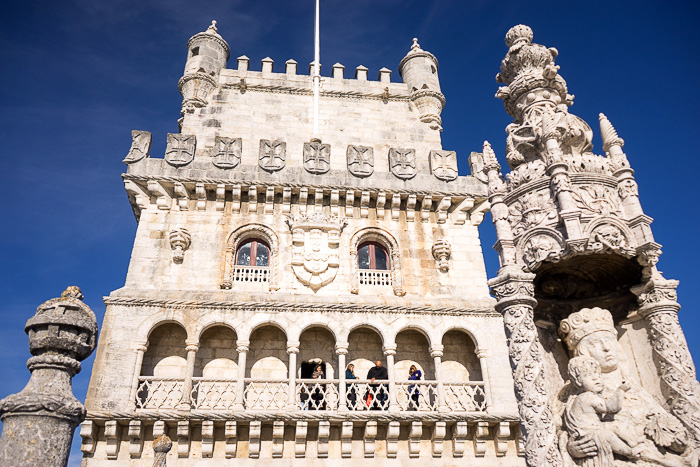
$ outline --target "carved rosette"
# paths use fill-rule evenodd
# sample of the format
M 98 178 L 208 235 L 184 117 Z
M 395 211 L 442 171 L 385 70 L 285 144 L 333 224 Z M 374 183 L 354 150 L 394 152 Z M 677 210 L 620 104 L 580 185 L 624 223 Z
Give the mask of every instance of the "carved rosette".
M 631 290 L 638 296 L 639 314 L 645 319 L 662 384 L 662 391 L 667 399 L 673 414 L 679 418 L 693 436 L 696 446 L 700 446 L 700 385 L 697 380 L 695 368 L 677 314 L 680 308 L 677 299 L 676 288 L 679 282 L 674 280 L 653 279 L 645 284 Z
M 346 219 L 340 219 L 336 216 L 327 216 L 319 212 L 315 212 L 311 214 L 301 213 L 296 216 L 287 216 L 287 222 L 292 232 L 292 270 L 299 281 L 315 291 L 328 284 L 335 278 L 339 267 L 339 250 L 340 234 L 346 223 Z
M 535 304 L 533 281 L 535 274 L 525 273 L 514 267 L 506 271 L 502 270 L 496 278 L 489 281 L 492 293 L 497 299 L 496 310 L 503 314 L 504 324 L 519 411 L 522 432 L 525 439 L 525 455 L 529 466 L 561 466 L 562 462 L 557 443 L 555 426 L 549 402 L 550 396 L 545 385 L 544 358 L 544 351 L 539 342 L 538 335 L 533 316 L 533 308 Z
M 191 243 L 191 234 L 184 228 L 177 228 L 170 232 L 169 237 L 170 246 L 173 252 L 173 262 L 177 264 L 182 264 L 184 257 L 184 253 L 189 247 Z

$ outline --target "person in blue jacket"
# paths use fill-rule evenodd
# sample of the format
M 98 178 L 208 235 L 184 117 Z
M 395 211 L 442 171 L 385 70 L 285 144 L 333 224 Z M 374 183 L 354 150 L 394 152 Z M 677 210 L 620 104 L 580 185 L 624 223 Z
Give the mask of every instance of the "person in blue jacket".
M 418 385 L 408 385 L 408 392 L 410 397 L 409 406 L 409 410 L 418 410 L 419 406 L 419 400 L 420 394 Z M 415 365 L 411 365 L 409 372 L 409 380 L 420 380 L 422 376 L 422 372 L 417 369 Z
M 355 388 L 352 384 L 346 384 L 345 388 L 347 399 L 347 405 L 350 410 L 356 410 L 356 406 L 357 396 Z M 348 380 L 357 379 L 354 373 L 354 364 L 348 364 L 345 373 L 345 379 Z

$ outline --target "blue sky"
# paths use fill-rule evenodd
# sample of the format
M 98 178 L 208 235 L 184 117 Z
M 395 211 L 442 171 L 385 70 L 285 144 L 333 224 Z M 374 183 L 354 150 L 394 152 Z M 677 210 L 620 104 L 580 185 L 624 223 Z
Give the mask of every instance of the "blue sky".
M 23 325 L 42 301 L 58 296 L 67 285 L 79 285 L 101 323 L 104 310 L 101 297 L 123 285 L 136 225 L 120 178 L 132 128 L 152 131 L 154 136 L 152 155 L 162 156 L 166 132 L 176 132 L 181 99 L 176 86 L 184 68 L 187 39 L 217 19 L 220 33 L 231 46 L 230 68 L 240 54 L 250 57 L 252 70 L 260 70 L 260 59 L 270 55 L 280 71 L 285 60 L 295 58 L 303 71 L 313 57 L 313 0 L 191 1 L 76 0 L 72 1 L 5 1 L 0 22 L 0 111 L 4 240 L 0 256 L 3 325 L 0 329 L 1 396 L 21 390 L 29 375 L 24 362 L 29 356 Z M 584 2 L 353 0 L 322 0 L 322 74 L 328 75 L 334 62 L 345 64 L 348 73 L 362 63 L 373 80 L 384 65 L 394 71 L 393 80 L 399 80 L 397 66 L 416 36 L 423 48 L 435 54 L 440 62 L 440 79 L 447 102 L 443 115 L 443 147 L 459 152 L 461 174 L 468 174 L 466 156 L 489 139 L 504 165 L 505 127 L 511 120 L 494 94 L 498 86 L 494 79 L 506 50 L 503 39 L 508 28 L 520 22 L 532 26 L 536 42 L 559 49 L 558 65 L 576 99 L 571 111 L 586 120 L 595 130 L 595 152 L 602 153 L 597 121 L 598 112 L 606 113 L 626 142 L 625 150 L 635 171 L 645 212 L 655 219 L 653 231 L 664 252 L 659 265 L 667 278 L 680 279 L 681 320 L 693 352 L 700 355 L 697 275 L 699 220 L 694 210 L 700 165 L 697 149 L 700 63 L 699 6 L 698 2 Z M 490 278 L 496 275 L 495 234 L 488 217 L 480 229 Z M 92 356 L 74 382 L 79 399 L 86 395 Z M 77 435 L 73 456 L 79 455 Z

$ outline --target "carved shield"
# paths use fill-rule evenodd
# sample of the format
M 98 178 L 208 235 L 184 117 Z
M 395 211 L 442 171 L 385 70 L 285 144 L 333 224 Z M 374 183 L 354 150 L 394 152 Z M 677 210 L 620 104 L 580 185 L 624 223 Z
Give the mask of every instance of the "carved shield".
M 298 280 L 315 291 L 334 280 L 339 266 L 339 243 L 340 233 L 344 226 L 346 221 L 335 216 L 326 216 L 319 212 L 310 214 L 302 213 L 294 217 L 288 216 L 288 223 L 293 234 L 292 243 L 292 269 Z
M 240 163 L 242 146 L 242 142 L 241 138 L 229 138 L 216 136 L 213 151 L 213 164 L 217 167 L 225 169 L 231 169 L 236 167 Z
M 152 139 L 151 133 L 146 131 L 132 130 L 132 145 L 126 157 L 123 162 L 128 164 L 136 162 L 144 158 L 150 157 L 150 151 Z
M 458 174 L 456 152 L 450 151 L 432 150 L 429 157 L 431 172 L 439 179 L 446 181 L 450 181 L 455 180 Z
M 373 173 L 374 163 L 373 147 L 349 145 L 347 149 L 347 160 L 348 170 L 354 175 L 358 177 L 367 177 Z
M 286 155 L 286 144 L 284 141 L 276 140 L 267 140 L 261 139 L 260 144 L 259 163 L 260 167 L 267 171 L 272 172 L 280 170 L 285 167 Z
M 320 141 L 312 141 L 310 142 L 304 143 L 304 154 L 303 163 L 306 170 L 311 173 L 316 174 L 320 174 L 328 172 L 330 165 L 330 145 L 321 143 Z
M 389 163 L 391 172 L 397 177 L 403 179 L 411 179 L 417 174 L 416 166 L 415 149 L 409 149 L 391 148 L 389 152 Z
M 170 165 L 177 166 L 183 166 L 189 164 L 194 158 L 196 146 L 196 135 L 191 135 L 177 134 L 167 133 L 167 142 L 165 154 L 165 159 Z

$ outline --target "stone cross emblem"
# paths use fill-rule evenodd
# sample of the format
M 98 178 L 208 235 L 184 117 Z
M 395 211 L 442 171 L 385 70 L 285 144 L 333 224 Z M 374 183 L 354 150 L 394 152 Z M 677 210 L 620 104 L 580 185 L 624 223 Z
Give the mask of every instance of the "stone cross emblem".
M 196 146 L 196 135 L 190 135 L 168 133 L 165 155 L 166 162 L 174 166 L 183 166 L 189 164 L 194 158 Z
M 431 150 L 429 159 L 431 171 L 438 179 L 446 181 L 451 181 L 456 179 L 458 172 L 456 151 Z
M 414 149 L 407 149 L 391 148 L 389 152 L 389 163 L 391 172 L 397 177 L 403 179 L 411 179 L 417 174 L 415 151 Z
M 354 175 L 358 177 L 367 177 L 373 173 L 374 163 L 373 147 L 349 145 L 347 149 L 347 160 L 348 170 Z
M 285 167 L 286 155 L 286 144 L 284 141 L 276 140 L 266 140 L 262 139 L 260 142 L 259 165 L 262 168 L 267 171 L 272 172 L 280 170 Z
M 152 139 L 151 133 L 146 131 L 132 130 L 132 145 L 126 157 L 123 162 L 128 164 L 136 162 L 144 158 L 149 158 Z
M 315 174 L 322 174 L 328 172 L 330 165 L 330 144 L 322 144 L 320 140 L 313 140 L 310 142 L 304 143 L 303 162 L 305 169 L 309 172 Z
M 216 136 L 213 151 L 213 164 L 217 167 L 224 169 L 232 169 L 239 165 L 241 158 L 242 142 L 241 138 L 231 138 Z

